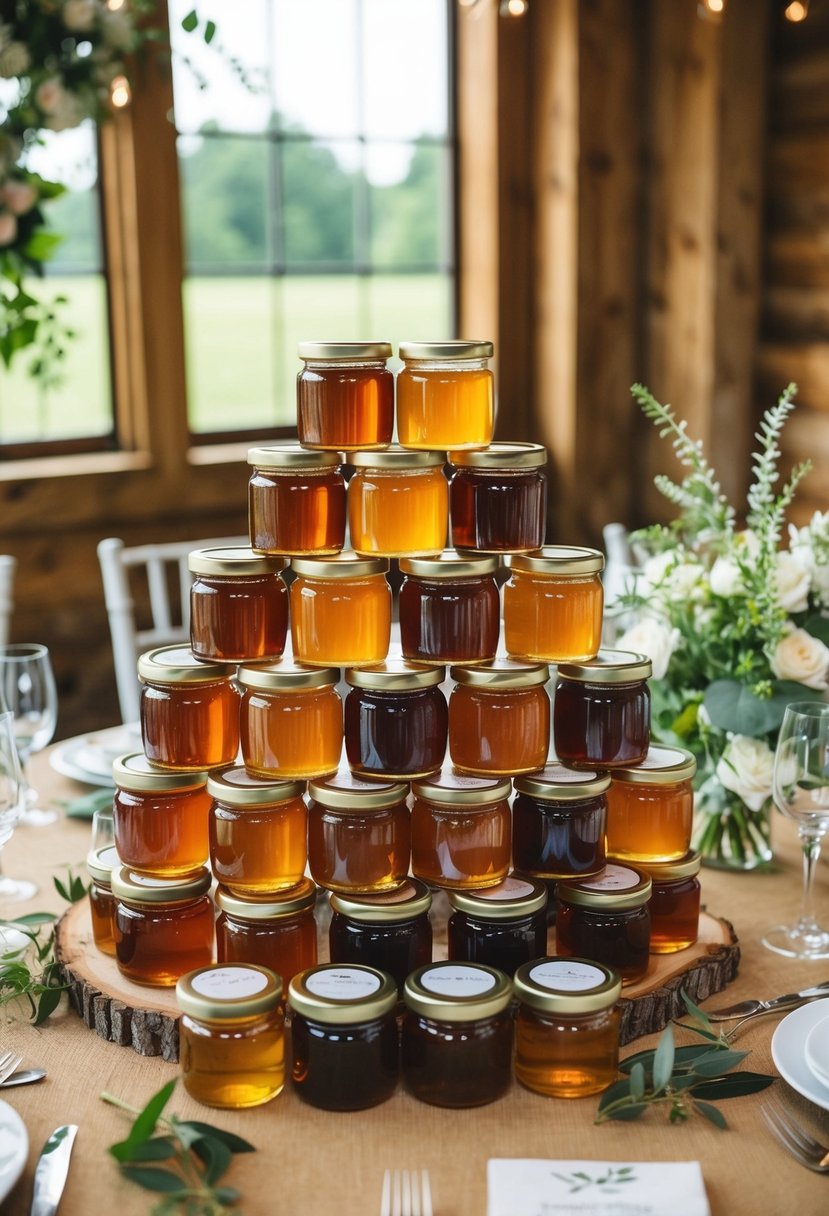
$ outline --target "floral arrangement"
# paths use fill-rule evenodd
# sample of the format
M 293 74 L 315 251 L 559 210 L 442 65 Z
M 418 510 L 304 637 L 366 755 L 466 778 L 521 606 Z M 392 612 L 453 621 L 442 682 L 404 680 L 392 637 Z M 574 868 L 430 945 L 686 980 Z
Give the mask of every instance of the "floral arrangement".
M 741 530 L 699 443 L 689 438 L 684 423 L 639 384 L 631 391 L 648 418 L 669 438 L 686 475 L 681 484 L 661 475 L 655 485 L 680 511 L 670 526 L 654 526 L 633 535 L 634 550 L 643 561 L 621 603 L 633 622 L 616 642 L 620 648 L 645 652 L 653 659 L 653 733 L 658 739 L 690 748 L 698 760 L 694 845 L 710 863 L 748 868 L 770 859 L 769 821 L 774 745 L 787 702 L 822 698 L 829 685 L 829 514 L 816 513 L 807 527 L 789 529 L 789 548 L 782 548 L 786 512 L 809 465 L 799 465 L 779 489 L 779 436 L 794 405 L 795 385 L 790 385 L 762 419 L 747 502 L 746 527 Z

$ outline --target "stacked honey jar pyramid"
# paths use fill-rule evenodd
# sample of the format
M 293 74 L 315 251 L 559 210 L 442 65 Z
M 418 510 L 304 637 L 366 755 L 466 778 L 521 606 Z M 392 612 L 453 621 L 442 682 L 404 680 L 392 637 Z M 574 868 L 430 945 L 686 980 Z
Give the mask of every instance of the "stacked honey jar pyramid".
M 641 655 L 601 649 L 603 556 L 590 548 L 545 544 L 546 454 L 540 444 L 495 442 L 490 342 L 403 343 L 396 392 L 388 344 L 299 344 L 298 443 L 255 448 L 249 454 L 249 548 L 192 552 L 191 647 L 163 647 L 139 658 L 143 752 L 115 764 L 115 855 L 91 858 L 93 924 L 98 947 L 115 953 L 122 974 L 142 984 L 179 986 L 184 1070 L 197 1097 L 242 1106 L 274 1095 L 282 1082 L 217 1082 L 209 1045 L 237 1020 L 264 1019 L 276 1035 L 284 984 L 291 1010 L 295 1084 L 309 1101 L 335 1110 L 381 1101 L 397 1083 L 397 1001 L 406 1003 L 402 1042 L 403 1078 L 416 1097 L 450 1106 L 474 1105 L 502 1093 L 512 1073 L 513 1000 L 517 998 L 515 1073 L 536 1092 L 572 1096 L 601 1089 L 615 1078 L 620 987 L 643 979 L 651 952 L 679 951 L 697 940 L 699 857 L 690 852 L 694 760 L 679 749 L 650 746 L 649 660 Z M 448 963 L 433 962 L 430 905 L 435 887 L 449 892 Z M 330 965 L 317 967 L 317 887 L 331 893 Z M 393 614 L 390 561 L 403 577 L 397 598 L 400 656 L 389 657 Z M 548 890 L 557 903 L 554 954 L 548 955 Z M 553 707 L 546 688 L 552 663 L 557 669 Z M 344 1063 L 344 1040 L 363 1045 Z M 358 1031 L 379 1021 L 383 1034 Z

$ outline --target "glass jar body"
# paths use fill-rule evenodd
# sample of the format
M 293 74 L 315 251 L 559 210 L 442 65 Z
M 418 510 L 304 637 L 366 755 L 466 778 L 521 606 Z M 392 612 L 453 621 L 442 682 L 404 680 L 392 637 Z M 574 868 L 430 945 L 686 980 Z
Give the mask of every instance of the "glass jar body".
M 539 1010 L 522 1003 L 518 1010 L 515 1027 L 515 1074 L 518 1081 L 533 1092 L 552 1097 L 576 1098 L 599 1093 L 615 1082 L 618 1072 L 620 1014 L 617 1007 L 587 1014 L 555 1014 Z
M 642 763 L 648 752 L 651 716 L 650 692 L 645 680 L 621 684 L 589 683 L 560 677 L 557 681 L 553 706 L 553 734 L 556 752 L 562 763 L 573 768 L 604 768 L 625 767 Z
M 519 966 L 547 954 L 547 915 L 546 907 L 512 920 L 479 918 L 470 913 L 459 910 L 454 911 L 448 922 L 448 959 L 486 964 L 513 976 Z
M 114 919 L 116 903 L 109 884 L 93 879 L 90 884 L 89 891 L 90 913 L 93 938 L 95 945 L 99 951 L 111 956 L 115 956 Z
M 388 807 L 346 811 L 323 805 L 312 800 L 309 809 L 308 840 L 310 873 L 316 883 L 324 888 L 345 894 L 378 892 L 397 889 L 408 875 L 411 853 L 410 815 L 405 800 Z
M 157 987 L 171 987 L 187 972 L 210 964 L 212 960 L 214 929 L 214 908 L 209 896 L 203 895 L 195 899 L 177 903 L 128 903 L 122 900 L 116 901 L 114 928 L 116 961 L 122 974 L 136 983 Z
M 500 601 L 495 576 L 431 579 L 410 575 L 404 578 L 399 595 L 399 608 L 402 654 L 408 659 L 445 664 L 472 664 L 495 658 L 500 630 Z
M 597 874 L 604 868 L 606 861 L 605 830 L 607 815 L 607 799 L 604 793 L 581 799 L 542 799 L 519 791 L 513 803 L 513 863 L 516 870 L 545 879 L 556 879 Z
M 171 790 L 155 793 L 147 791 L 133 791 L 117 787 L 113 799 L 113 822 L 115 842 L 121 862 L 132 870 L 170 878 L 188 873 L 202 866 L 208 857 L 208 827 L 211 799 L 203 785 L 197 788 L 181 791 Z
M 406 359 L 397 379 L 397 425 L 399 442 L 402 446 L 417 449 L 460 449 L 485 447 L 492 442 L 494 427 L 494 395 L 493 376 L 485 358 L 464 360 L 450 360 Z
M 551 718 L 550 700 L 542 683 L 523 688 L 479 687 L 459 684 L 454 687 L 449 700 L 449 752 L 454 766 L 465 773 L 511 775 L 535 771 L 544 765 L 549 750 Z
M 326 685 L 318 688 L 271 691 L 246 688 L 242 699 L 240 717 L 241 746 L 244 763 L 250 772 L 261 777 L 295 779 L 307 779 L 331 773 L 337 769 L 342 748 L 343 731 L 342 702 L 334 687 Z
M 197 575 L 191 589 L 191 649 L 196 658 L 209 661 L 236 662 L 277 659 L 284 651 L 288 625 L 288 589 L 279 572 L 241 577 Z
M 513 570 L 504 588 L 504 636 L 507 653 L 513 657 L 546 662 L 585 661 L 595 657 L 600 647 L 603 615 L 603 590 L 599 574 L 568 576 L 538 571 Z
M 190 1096 L 207 1106 L 228 1109 L 241 1109 L 264 1104 L 277 1096 L 284 1086 L 285 1070 L 284 1016 L 281 1007 L 255 1017 L 216 1020 L 198 1019 L 183 1013 L 180 1020 L 180 1064 L 184 1086 Z
M 346 451 L 383 448 L 391 443 L 394 420 L 394 378 L 384 359 L 348 360 L 309 360 L 297 378 L 297 425 L 299 442 L 303 447 Z
M 239 745 L 239 695 L 229 678 L 207 683 L 184 682 L 176 684 L 142 682 L 140 709 L 143 749 L 148 760 L 159 767 L 177 771 L 201 771 L 229 763 L 235 759 Z
M 448 730 L 448 711 L 445 697 L 438 685 L 422 689 L 390 691 L 353 687 L 346 698 L 344 716 L 346 757 L 352 771 L 370 776 L 408 780 L 427 775 L 441 768 L 445 755 Z
M 332 1111 L 360 1110 L 378 1105 L 392 1096 L 398 1083 L 399 1061 L 397 1022 L 393 1013 L 362 1023 L 351 1025 L 326 1025 L 294 1011 L 291 1024 L 293 1084 L 300 1097 L 313 1106 Z
M 214 877 L 234 894 L 251 895 L 272 893 L 296 886 L 303 877 L 307 861 L 307 810 L 303 797 L 299 796 L 278 803 L 246 806 L 233 806 L 217 800 L 213 803 L 209 820 L 210 859 Z
M 517 553 L 535 551 L 543 545 L 546 523 L 547 482 L 545 474 L 538 468 L 503 470 L 465 467 L 455 469 L 450 484 L 451 542 L 455 549 L 492 553 Z
M 394 978 L 401 995 L 406 977 L 417 968 L 431 961 L 433 940 L 432 928 L 427 912 L 408 920 L 389 922 L 369 922 L 356 920 L 334 910 L 330 923 L 329 934 L 330 958 L 332 962 L 363 964 L 388 973 Z
M 509 804 L 506 800 L 472 806 L 431 803 L 416 797 L 411 815 L 412 873 L 427 883 L 458 889 L 475 889 L 498 885 L 508 874 L 511 852 L 511 821 Z
M 701 892 L 700 884 L 696 875 L 672 879 L 654 877 L 651 897 L 649 903 L 651 919 L 651 953 L 660 954 L 672 953 L 688 948 L 698 940 Z
M 343 548 L 345 537 L 346 505 L 346 486 L 341 466 L 318 469 L 278 469 L 255 467 L 249 480 L 248 499 L 249 534 L 252 548 L 266 554 L 289 556 L 304 555 L 323 556 L 335 554 Z
M 422 468 L 415 467 L 400 469 L 357 468 L 348 486 L 348 510 L 350 541 L 356 553 L 389 557 L 434 555 L 442 551 L 446 542 L 448 523 L 448 485 L 440 466 Z
M 471 1021 L 438 1021 L 407 1009 L 403 1021 L 401 1047 L 402 1074 L 405 1087 L 418 1100 L 438 1106 L 461 1109 L 483 1105 L 502 1097 L 510 1087 L 512 1067 L 513 1029 L 512 1016 L 508 1008 L 495 1015 Z
M 291 625 L 293 652 L 296 660 L 310 665 L 343 667 L 365 665 L 380 662 L 388 655 L 391 623 L 391 590 L 384 573 L 360 577 L 338 577 L 326 578 L 298 575 L 291 586 Z
M 650 784 L 613 780 L 608 792 L 607 851 L 614 856 L 643 862 L 676 860 L 684 856 L 690 847 L 693 824 L 693 789 L 691 780 L 670 783 Z
M 295 913 L 266 918 L 247 919 L 221 911 L 216 923 L 217 959 L 218 963 L 251 963 L 266 967 L 282 977 L 284 994 L 293 975 L 317 965 L 317 929 L 313 907 Z
M 631 908 L 594 909 L 569 904 L 560 899 L 556 919 L 556 954 L 585 958 L 602 963 L 618 972 L 624 986 L 637 982 L 646 975 L 649 959 L 651 919 L 647 903 Z

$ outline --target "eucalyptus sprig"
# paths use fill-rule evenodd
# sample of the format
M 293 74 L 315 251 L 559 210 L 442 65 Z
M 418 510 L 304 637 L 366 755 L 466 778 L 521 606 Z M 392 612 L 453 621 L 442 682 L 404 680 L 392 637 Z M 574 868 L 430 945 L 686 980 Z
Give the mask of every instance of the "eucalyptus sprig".
M 187 1216 L 220 1216 L 237 1203 L 241 1195 L 235 1188 L 216 1185 L 227 1170 L 234 1154 L 255 1151 L 254 1147 L 242 1138 L 206 1123 L 180 1120 L 176 1115 L 161 1117 L 177 1083 L 174 1078 L 152 1097 L 143 1109 L 139 1110 L 108 1092 L 100 1093 L 101 1100 L 136 1116 L 127 1138 L 112 1145 L 108 1150 L 118 1163 L 122 1174 L 146 1189 L 165 1196 L 153 1209 L 154 1216 L 171 1216 L 175 1212 Z

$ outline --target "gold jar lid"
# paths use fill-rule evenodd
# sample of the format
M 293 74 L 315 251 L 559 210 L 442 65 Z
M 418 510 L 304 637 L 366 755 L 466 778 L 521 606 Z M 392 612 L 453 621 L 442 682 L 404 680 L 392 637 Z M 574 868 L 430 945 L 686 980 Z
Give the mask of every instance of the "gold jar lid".
M 411 789 L 415 796 L 434 803 L 471 807 L 491 804 L 508 798 L 512 792 L 511 781 L 507 778 L 466 775 L 450 768 L 443 770 L 434 777 L 414 782 Z
M 513 570 L 548 574 L 559 576 L 582 576 L 603 571 L 605 563 L 604 555 L 598 550 L 587 547 L 548 545 L 528 554 L 518 554 L 511 557 L 510 565 Z
M 382 662 L 361 667 L 354 667 L 345 669 L 345 680 L 351 686 L 381 691 L 399 691 L 421 689 L 441 684 L 445 677 L 445 668 L 441 666 L 419 665 L 400 658 L 391 658 Z
M 358 468 L 371 468 L 389 470 L 404 470 L 408 468 L 443 467 L 446 461 L 445 451 L 431 450 L 423 450 L 419 451 L 403 448 L 398 445 L 392 445 L 388 448 L 383 450 L 357 451 L 351 452 L 348 457 L 348 462 Z
M 115 844 L 109 844 L 90 851 L 86 860 L 86 866 L 89 876 L 97 883 L 110 884 L 113 868 L 120 867 L 121 863 Z
M 373 968 L 357 964 L 324 964 L 300 973 L 291 979 L 288 992 L 288 1003 L 294 1011 L 317 1022 L 334 1025 L 349 1025 L 379 1018 L 394 1010 L 398 999 L 397 986 L 391 976 Z
M 398 349 L 400 358 L 404 360 L 422 360 L 427 361 L 440 360 L 455 361 L 490 358 L 494 355 L 494 346 L 491 341 L 479 340 L 447 340 L 432 342 L 400 341 Z
M 172 684 L 186 684 L 209 683 L 219 680 L 230 680 L 233 673 L 233 665 L 214 662 L 202 662 L 194 656 L 190 648 L 181 644 L 175 644 L 153 649 L 144 653 L 139 658 L 137 664 L 137 672 L 140 679 L 146 682 Z
M 271 970 L 251 963 L 218 963 L 191 971 L 179 978 L 176 984 L 176 999 L 182 1013 L 199 1020 L 230 1020 L 260 1015 L 278 1007 L 282 993 L 282 979 Z
M 202 575 L 237 576 L 259 576 L 278 573 L 287 567 L 287 559 L 261 554 L 249 547 L 239 546 L 238 547 L 210 548 L 191 551 L 188 558 L 188 568 L 193 573 Z
M 370 360 L 387 359 L 392 356 L 392 343 L 379 341 L 367 342 L 341 342 L 299 341 L 297 348 L 298 357 L 303 360 L 335 361 L 340 360 Z
M 212 878 L 210 871 L 206 865 L 188 874 L 170 879 L 164 879 L 137 872 L 123 865 L 112 870 L 111 882 L 113 895 L 126 902 L 144 904 L 157 904 L 183 902 L 195 899 L 205 894 L 210 889 Z
M 389 569 L 389 559 L 361 557 L 352 550 L 345 550 L 330 557 L 312 558 L 297 557 L 291 558 L 291 567 L 297 575 L 316 578 L 360 578 L 373 575 L 384 575 Z
M 429 911 L 432 901 L 432 895 L 426 884 L 415 878 L 409 877 L 394 891 L 356 896 L 346 896 L 332 891 L 329 896 L 331 910 L 358 921 L 368 923 L 392 923 L 411 920 Z
M 513 783 L 516 791 L 543 800 L 557 801 L 580 800 L 597 796 L 606 791 L 612 782 L 609 774 L 586 770 L 578 771 L 568 768 L 557 761 L 552 761 L 536 772 L 515 778 Z
M 459 684 L 480 688 L 502 689 L 511 688 L 522 688 L 545 684 L 549 678 L 549 666 L 544 663 L 527 663 L 503 657 L 496 658 L 471 667 L 451 666 L 449 675 Z
M 453 1022 L 469 1022 L 495 1015 L 506 1009 L 512 997 L 512 985 L 509 977 L 497 969 L 481 964 L 449 961 L 425 964 L 406 977 L 403 996 L 406 1006 L 414 1012 L 436 1021 Z
M 510 875 L 494 887 L 468 891 L 452 890 L 448 892 L 449 901 L 453 908 L 486 920 L 512 920 L 530 915 L 546 907 L 548 899 L 547 884 L 517 875 Z
M 284 802 L 301 796 L 305 791 L 305 781 L 276 781 L 258 777 L 248 772 L 244 765 L 229 764 L 211 771 L 207 780 L 207 792 L 216 800 L 235 807 L 260 807 Z
M 161 769 L 152 764 L 141 751 L 120 756 L 112 764 L 112 773 L 115 784 L 118 788 L 137 793 L 146 792 L 159 794 L 170 791 L 181 792 L 204 788 L 208 777 L 207 772 L 173 772 Z
M 352 812 L 373 811 L 394 806 L 406 799 L 409 788 L 407 783 L 398 782 L 368 781 L 344 769 L 324 780 L 309 782 L 308 791 L 310 798 L 328 808 Z
M 401 558 L 398 563 L 401 573 L 429 579 L 451 579 L 469 577 L 479 577 L 495 574 L 499 568 L 499 559 L 494 556 L 468 556 L 452 549 L 446 549 L 441 554 L 427 558 Z
M 546 465 L 548 457 L 546 448 L 539 444 L 518 442 L 496 442 L 483 449 L 467 450 L 452 450 L 447 453 L 449 463 L 456 466 L 498 470 L 537 467 Z
M 653 882 L 657 882 L 695 876 L 701 869 L 701 853 L 691 850 L 680 858 L 675 860 L 658 862 L 654 861 L 641 862 L 637 863 L 651 878 Z
M 267 920 L 295 914 L 315 906 L 317 886 L 311 879 L 305 876 L 294 886 L 279 892 L 262 896 L 243 896 L 234 894 L 222 885 L 218 886 L 215 895 L 215 901 L 218 908 L 232 917 L 247 920 Z
M 520 1002 L 540 1011 L 556 1014 L 589 1014 L 608 1009 L 616 1003 L 621 993 L 621 978 L 614 970 L 594 961 L 582 958 L 550 956 L 523 964 L 517 969 L 513 981 L 515 995 Z
M 628 783 L 654 785 L 672 784 L 693 779 L 698 765 L 693 754 L 685 749 L 677 747 L 652 744 L 642 764 L 634 767 L 615 769 L 612 775 L 613 780 Z
M 603 871 L 596 875 L 578 879 L 568 879 L 559 881 L 556 888 L 556 896 L 559 901 L 589 909 L 620 910 L 634 908 L 647 902 L 651 895 L 652 883 L 649 875 L 625 862 L 616 862 L 609 860 Z
M 297 443 L 287 443 L 252 448 L 248 450 L 247 463 L 254 466 L 265 469 L 301 470 L 306 469 L 335 468 L 344 461 L 341 453 L 331 450 L 306 449 Z
M 650 679 L 652 672 L 652 663 L 650 657 L 638 653 L 618 650 L 604 649 L 599 651 L 595 659 L 580 663 L 559 663 L 558 668 L 558 678 L 596 684 L 621 684 Z
M 283 692 L 293 692 L 336 685 L 339 680 L 339 669 L 332 667 L 313 667 L 297 662 L 292 659 L 283 659 L 272 663 L 262 664 L 245 664 L 239 667 L 237 675 L 238 682 L 245 687 L 262 691 Z

